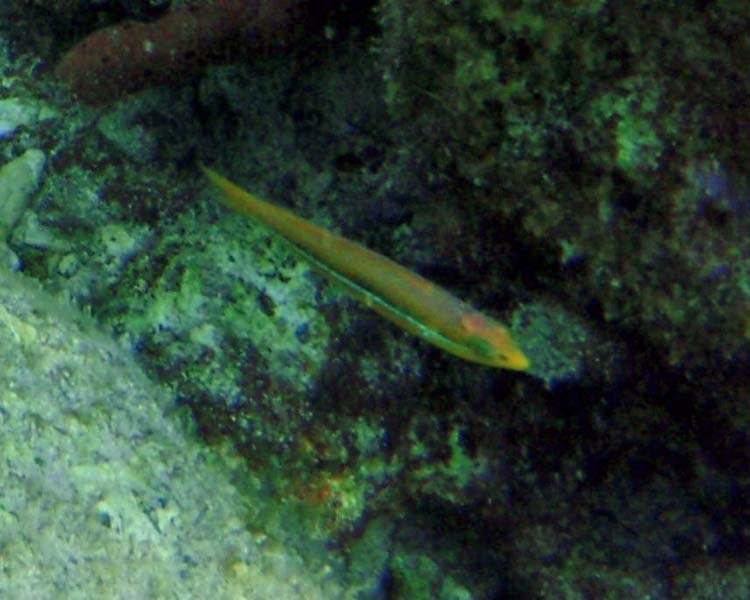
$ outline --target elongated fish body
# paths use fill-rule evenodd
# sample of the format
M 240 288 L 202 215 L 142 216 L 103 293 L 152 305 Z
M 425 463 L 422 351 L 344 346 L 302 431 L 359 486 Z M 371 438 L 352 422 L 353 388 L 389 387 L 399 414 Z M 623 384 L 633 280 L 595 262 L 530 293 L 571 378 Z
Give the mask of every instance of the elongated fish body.
M 286 209 L 272 204 L 244 190 L 208 167 L 201 165 L 202 172 L 223 192 L 223 203 L 234 210 L 251 216 L 286 239 L 322 273 L 344 286 L 351 294 L 393 323 L 450 353 L 470 361 L 490 366 L 524 371 L 529 368 L 530 362 L 505 326 L 478 311 L 446 290 L 384 256 L 373 251 L 358 243 L 333 233 L 298 216 Z

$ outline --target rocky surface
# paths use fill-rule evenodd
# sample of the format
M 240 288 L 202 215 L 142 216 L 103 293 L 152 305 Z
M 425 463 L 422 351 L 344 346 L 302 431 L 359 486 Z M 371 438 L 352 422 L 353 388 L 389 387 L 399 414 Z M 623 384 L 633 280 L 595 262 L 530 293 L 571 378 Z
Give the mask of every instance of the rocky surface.
M 188 407 L 203 442 L 232 443 L 252 480 L 237 491 L 253 509 L 243 531 L 287 541 L 322 572 L 342 573 L 350 597 L 382 598 L 741 597 L 746 575 L 748 472 L 746 253 L 747 142 L 743 137 L 747 8 L 741 3 L 653 4 L 454 2 L 380 1 L 376 7 L 323 3 L 330 12 L 285 52 L 220 66 L 96 109 L 78 105 L 53 75 L 55 60 L 91 31 L 124 18 L 109 8 L 102 24 L 58 14 L 53 34 L 16 27 L 1 50 L 3 90 L 22 107 L 48 106 L 50 116 L 16 122 L 0 141 L 3 165 L 36 148 L 47 158 L 38 189 L 29 192 L 8 236 L 8 267 L 79 304 L 134 357 L 150 377 L 173 390 L 179 407 Z M 392 257 L 508 323 L 533 362 L 530 373 L 497 372 L 462 363 L 397 331 L 321 280 L 276 238 L 220 206 L 193 165 L 197 156 L 248 189 Z

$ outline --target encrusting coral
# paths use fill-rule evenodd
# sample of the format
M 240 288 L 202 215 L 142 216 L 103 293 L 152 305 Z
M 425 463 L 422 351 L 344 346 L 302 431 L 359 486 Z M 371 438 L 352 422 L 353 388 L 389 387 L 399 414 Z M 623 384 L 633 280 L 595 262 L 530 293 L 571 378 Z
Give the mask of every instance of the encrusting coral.
M 198 71 L 210 63 L 226 61 L 240 54 L 286 44 L 295 36 L 294 24 L 301 9 L 301 2 L 293 0 L 216 0 L 209 3 L 179 8 L 152 22 L 125 21 L 90 34 L 67 52 L 57 66 L 56 73 L 82 101 L 91 104 L 105 104 L 133 92 L 155 85 L 175 83 Z

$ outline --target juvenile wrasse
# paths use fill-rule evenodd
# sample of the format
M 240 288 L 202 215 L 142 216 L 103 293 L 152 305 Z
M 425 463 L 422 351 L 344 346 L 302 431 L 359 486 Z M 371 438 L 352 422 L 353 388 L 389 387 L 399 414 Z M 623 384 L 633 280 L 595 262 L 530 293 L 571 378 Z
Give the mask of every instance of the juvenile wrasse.
M 463 359 L 489 366 L 523 371 L 529 369 L 530 361 L 519 347 L 506 327 L 457 298 L 446 290 L 378 253 L 305 220 L 286 209 L 269 203 L 239 187 L 208 167 L 201 165 L 201 169 L 211 182 L 222 192 L 223 203 L 231 209 L 251 216 L 290 242 L 297 252 L 328 277 L 339 283 L 360 301 L 403 329 Z

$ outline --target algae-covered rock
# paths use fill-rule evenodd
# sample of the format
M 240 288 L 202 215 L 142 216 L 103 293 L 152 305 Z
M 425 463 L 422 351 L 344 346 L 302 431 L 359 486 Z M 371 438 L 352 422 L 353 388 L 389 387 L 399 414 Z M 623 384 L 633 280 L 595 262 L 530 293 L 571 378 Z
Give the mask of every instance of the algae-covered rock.
M 32 199 L 32 195 L 39 185 L 42 171 L 46 161 L 44 153 L 37 149 L 29 149 L 22 155 L 0 167 L 0 240 L 5 240 L 23 214 Z
M 248 529 L 248 516 L 259 508 L 244 489 L 244 496 L 231 480 L 242 465 L 229 455 L 206 449 L 174 415 L 172 400 L 167 390 L 148 381 L 130 355 L 96 330 L 94 323 L 71 306 L 46 295 L 37 284 L 19 275 L 0 270 L 0 418 L 2 422 L 0 481 L 0 542 L 6 551 L 0 594 L 4 597 L 126 598 L 167 597 L 234 599 L 298 598 L 300 594 L 316 598 L 336 598 L 340 592 L 330 578 L 326 584 L 303 570 L 297 555 L 277 547 L 268 553 Z
M 521 236 L 556 261 L 556 288 L 606 322 L 645 337 L 671 365 L 700 370 L 700 364 L 726 365 L 746 353 L 749 343 L 746 315 L 748 302 L 747 169 L 750 143 L 744 134 L 745 104 L 750 88 L 746 65 L 750 59 L 750 46 L 743 32 L 750 15 L 747 3 L 728 2 L 685 5 L 681 3 L 513 2 L 498 0 L 443 2 L 381 0 L 378 11 L 384 32 L 380 47 L 390 106 L 403 123 L 408 145 L 422 150 L 433 177 L 455 176 L 464 182 L 465 200 L 513 220 Z

